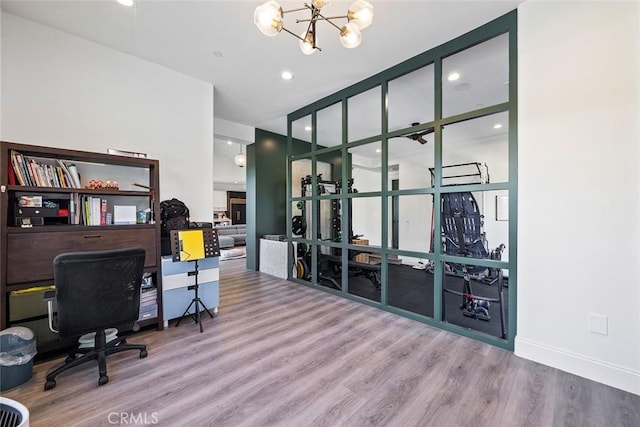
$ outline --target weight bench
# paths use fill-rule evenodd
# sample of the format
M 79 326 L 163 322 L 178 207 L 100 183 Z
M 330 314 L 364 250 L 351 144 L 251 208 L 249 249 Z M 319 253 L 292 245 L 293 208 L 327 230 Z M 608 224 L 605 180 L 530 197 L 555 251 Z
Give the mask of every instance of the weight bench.
M 381 268 L 380 264 L 371 264 L 348 260 L 348 272 L 355 276 L 362 275 L 368 278 L 376 289 L 380 289 L 381 285 L 380 276 Z M 333 268 L 333 272 L 337 273 L 341 272 L 342 266 L 342 256 L 321 254 L 321 261 L 327 261 Z M 342 289 L 341 284 L 334 279 L 335 275 L 331 276 L 322 275 L 322 271 L 318 273 L 320 279 L 330 283 L 334 287 L 340 290 Z

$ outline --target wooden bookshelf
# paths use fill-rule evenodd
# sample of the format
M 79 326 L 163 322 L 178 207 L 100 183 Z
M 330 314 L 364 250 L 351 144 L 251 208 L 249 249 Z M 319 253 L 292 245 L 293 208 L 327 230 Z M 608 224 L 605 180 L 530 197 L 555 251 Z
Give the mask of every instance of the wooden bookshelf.
M 0 145 L 0 300 L 0 328 L 21 325 L 20 319 L 16 319 L 16 311 L 23 310 L 30 315 L 42 312 L 36 307 L 11 307 L 15 292 L 39 286 L 53 285 L 53 259 L 58 253 L 74 251 L 113 249 L 136 246 L 146 248 L 145 272 L 152 274 L 157 290 L 157 317 L 140 321 L 141 325 L 155 324 L 161 330 L 163 326 L 162 311 L 162 288 L 159 204 L 159 161 L 150 159 L 54 148 L 3 141 Z M 135 207 L 138 214 L 133 224 L 113 224 L 113 210 L 116 205 Z M 29 169 L 21 169 L 21 179 L 17 175 L 15 159 L 16 152 L 32 165 L 29 181 L 25 177 Z M 66 176 L 62 165 L 74 164 L 80 175 L 79 185 L 72 185 L 73 178 Z M 99 200 L 100 210 L 93 213 L 93 221 L 88 221 L 85 200 Z M 90 181 L 103 181 L 103 188 L 90 188 Z M 104 188 L 106 181 L 117 182 L 118 188 Z M 28 322 L 39 322 L 39 316 L 27 316 Z M 43 342 L 43 348 L 52 347 L 50 342 Z M 40 304 L 36 300 L 32 305 Z

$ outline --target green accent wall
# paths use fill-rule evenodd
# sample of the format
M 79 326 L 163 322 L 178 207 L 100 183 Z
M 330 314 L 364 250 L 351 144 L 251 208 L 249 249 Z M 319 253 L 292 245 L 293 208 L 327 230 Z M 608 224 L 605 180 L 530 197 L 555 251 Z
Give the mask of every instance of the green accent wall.
M 247 246 L 247 268 L 253 270 L 259 270 L 259 239 L 266 234 L 279 234 L 286 235 L 287 217 L 286 213 L 287 201 L 287 136 L 255 128 L 255 143 L 247 146 Z M 309 144 L 301 141 L 294 141 L 294 153 L 301 153 L 309 150 Z
M 286 190 L 287 140 L 286 136 L 262 130 L 256 128 L 255 135 L 255 143 L 248 146 L 247 151 L 247 269 L 257 270 L 259 266 L 259 238 L 266 234 L 286 234 Z

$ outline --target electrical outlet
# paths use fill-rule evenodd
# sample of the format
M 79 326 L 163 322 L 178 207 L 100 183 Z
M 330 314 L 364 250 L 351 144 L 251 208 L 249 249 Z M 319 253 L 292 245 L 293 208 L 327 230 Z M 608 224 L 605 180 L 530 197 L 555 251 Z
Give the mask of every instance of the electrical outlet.
M 589 331 L 593 333 L 604 335 L 608 335 L 608 317 L 604 315 L 591 313 L 589 315 Z

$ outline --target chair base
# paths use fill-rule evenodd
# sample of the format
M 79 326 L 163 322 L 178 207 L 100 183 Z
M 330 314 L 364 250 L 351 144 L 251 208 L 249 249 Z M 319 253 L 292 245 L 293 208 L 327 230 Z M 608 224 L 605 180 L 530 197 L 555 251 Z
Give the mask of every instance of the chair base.
M 112 354 L 130 350 L 136 350 L 140 351 L 139 357 L 143 358 L 147 357 L 146 345 L 138 344 L 128 344 L 125 337 L 118 338 L 105 344 L 105 334 L 104 329 L 96 332 L 94 348 L 77 348 L 71 351 L 65 360 L 65 363 L 47 374 L 44 391 L 52 389 L 56 386 L 56 382 L 55 378 L 60 374 L 72 368 L 94 360 L 98 360 L 99 374 L 98 386 L 108 383 L 107 369 L 106 364 L 106 356 Z

